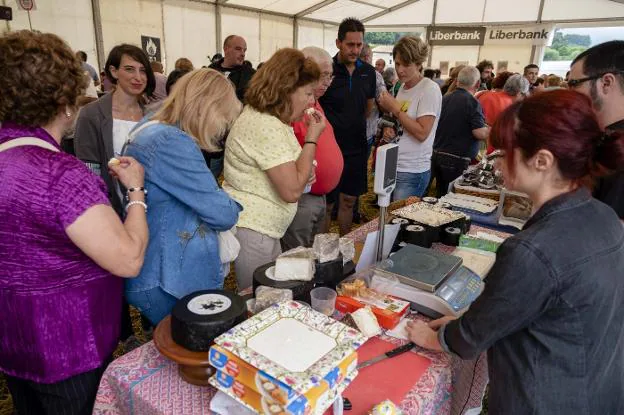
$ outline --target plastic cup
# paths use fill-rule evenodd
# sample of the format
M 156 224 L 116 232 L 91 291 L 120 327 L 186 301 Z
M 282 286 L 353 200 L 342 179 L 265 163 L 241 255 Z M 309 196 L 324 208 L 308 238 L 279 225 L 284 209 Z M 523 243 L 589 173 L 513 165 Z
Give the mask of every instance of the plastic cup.
M 328 316 L 330 316 L 334 313 L 335 309 L 335 305 L 337 294 L 333 289 L 325 287 L 318 287 L 313 289 L 310 293 L 311 297 L 312 308 L 317 311 Z

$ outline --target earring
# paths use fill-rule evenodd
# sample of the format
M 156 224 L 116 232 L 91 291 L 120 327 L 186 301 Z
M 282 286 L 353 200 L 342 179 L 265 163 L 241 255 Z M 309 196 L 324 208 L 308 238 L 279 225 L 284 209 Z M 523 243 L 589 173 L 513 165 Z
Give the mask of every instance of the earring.
M 71 118 L 72 114 L 73 113 L 69 110 L 70 109 L 66 107 L 66 109 L 65 114 L 67 118 Z

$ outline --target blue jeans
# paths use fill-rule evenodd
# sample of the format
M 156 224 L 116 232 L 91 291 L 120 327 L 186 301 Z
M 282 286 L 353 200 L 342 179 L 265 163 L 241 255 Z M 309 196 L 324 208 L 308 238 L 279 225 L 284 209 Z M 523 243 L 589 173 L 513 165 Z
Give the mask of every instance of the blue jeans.
M 134 306 L 140 311 L 143 316 L 147 317 L 154 326 L 155 326 L 168 315 L 170 314 L 178 299 L 164 291 L 160 286 L 152 289 L 144 291 L 126 291 L 126 296 L 128 303 Z
M 421 173 L 397 172 L 397 182 L 396 187 L 392 195 L 392 201 L 402 200 L 412 196 L 421 197 L 423 196 L 429 184 L 431 176 L 431 170 Z

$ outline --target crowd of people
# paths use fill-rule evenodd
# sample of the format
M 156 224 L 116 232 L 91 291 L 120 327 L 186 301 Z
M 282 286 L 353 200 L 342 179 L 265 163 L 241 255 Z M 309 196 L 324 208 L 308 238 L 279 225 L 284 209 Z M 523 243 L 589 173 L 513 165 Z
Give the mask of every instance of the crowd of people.
M 244 37 L 229 35 L 209 66 L 197 70 L 187 58 L 179 58 L 169 76 L 137 46 L 124 44 L 113 47 L 100 74 L 58 36 L 29 31 L 11 32 L 0 38 L 0 237 L 0 370 L 6 375 L 17 413 L 90 413 L 100 379 L 118 343 L 132 335 L 127 303 L 139 309 L 146 327 L 155 327 L 182 297 L 197 290 L 221 288 L 233 262 L 239 291 L 250 289 L 254 270 L 297 246 L 310 246 L 316 234 L 327 231 L 335 210 L 341 236 L 350 232 L 360 196 L 368 191 L 368 163 L 374 146 L 396 142 L 400 148 L 394 201 L 434 192 L 441 197 L 483 150 L 502 153 L 499 163 L 507 188 L 528 194 L 535 212 L 523 231 L 502 244 L 481 296 L 463 317 L 409 325 L 410 340 L 424 347 L 471 358 L 488 349 L 490 378 L 490 410 L 497 413 L 624 412 L 624 367 L 620 364 L 624 356 L 624 278 L 624 139 L 624 41 L 613 41 L 588 49 L 576 58 L 566 79 L 540 78 L 537 65 L 527 65 L 522 74 L 494 73 L 491 61 L 451 69 L 448 80 L 441 81 L 439 71 L 424 68 L 430 48 L 420 37 L 404 36 L 393 46 L 394 69 L 381 60 L 372 63 L 372 51 L 364 41 L 365 26 L 355 18 L 347 18 L 338 27 L 335 57 L 318 47 L 280 49 L 256 70 L 244 59 L 247 47 Z M 100 87 L 102 97 L 85 97 L 87 91 Z

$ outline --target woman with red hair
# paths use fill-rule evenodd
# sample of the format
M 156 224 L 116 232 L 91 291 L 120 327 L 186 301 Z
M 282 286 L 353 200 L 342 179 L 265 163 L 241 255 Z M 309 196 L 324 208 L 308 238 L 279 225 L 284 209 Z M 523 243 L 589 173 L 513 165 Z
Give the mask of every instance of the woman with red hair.
M 624 167 L 624 136 L 620 133 L 602 133 L 589 100 L 581 94 L 567 90 L 557 90 L 535 95 L 508 108 L 495 123 L 491 134 L 492 144 L 504 154 L 500 165 L 508 189 L 527 193 L 533 202 L 534 213 L 521 232 L 506 240 L 499 248 L 495 264 L 485 281 L 485 290 L 465 314 L 456 320 L 446 317 L 429 323 L 417 322 L 409 324 L 410 339 L 422 347 L 454 353 L 465 359 L 474 359 L 487 350 L 490 381 L 489 410 L 493 413 L 532 414 L 609 414 L 624 413 L 624 314 L 620 311 L 624 300 L 624 228 L 613 211 L 608 206 L 593 198 L 585 186 L 593 177 Z

